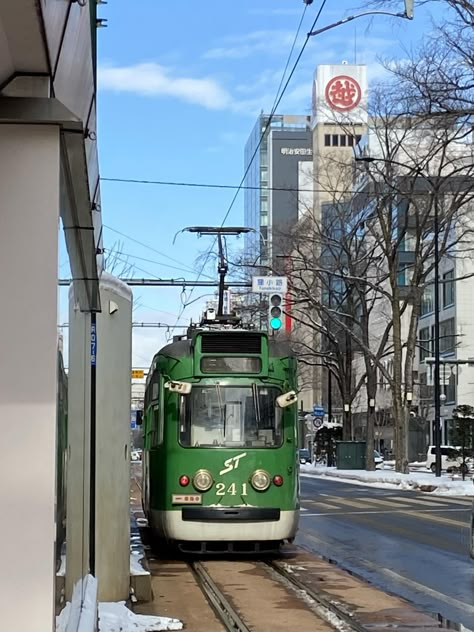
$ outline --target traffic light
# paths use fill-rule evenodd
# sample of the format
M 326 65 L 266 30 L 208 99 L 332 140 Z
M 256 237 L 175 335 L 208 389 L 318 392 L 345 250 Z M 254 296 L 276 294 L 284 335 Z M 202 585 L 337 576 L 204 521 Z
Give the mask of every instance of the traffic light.
M 283 321 L 283 317 L 282 304 L 283 296 L 280 294 L 271 294 L 269 302 L 269 323 L 272 330 L 278 330 L 282 327 Z

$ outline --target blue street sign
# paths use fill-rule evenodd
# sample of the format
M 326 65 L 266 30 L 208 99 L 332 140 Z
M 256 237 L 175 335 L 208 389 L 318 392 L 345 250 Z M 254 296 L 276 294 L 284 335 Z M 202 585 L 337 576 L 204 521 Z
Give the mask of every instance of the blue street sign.
M 137 427 L 136 421 L 137 415 L 136 411 L 131 411 L 131 429 L 136 429 Z
M 325 413 L 324 407 L 314 405 L 313 410 L 313 415 L 316 417 L 324 417 Z
M 97 341 L 96 326 L 95 324 L 91 324 L 91 364 L 92 366 L 96 366 L 96 359 Z

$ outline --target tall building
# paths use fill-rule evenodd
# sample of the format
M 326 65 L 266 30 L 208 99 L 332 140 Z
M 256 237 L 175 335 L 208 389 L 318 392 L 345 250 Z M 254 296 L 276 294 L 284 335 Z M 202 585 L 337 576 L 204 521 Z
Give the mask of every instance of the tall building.
M 245 186 L 250 188 L 245 189 L 245 225 L 255 229 L 256 233 L 246 234 L 245 255 L 248 262 L 255 265 L 255 270 L 265 274 L 269 268 L 277 272 L 285 266 L 279 256 L 288 254 L 287 238 L 289 230 L 297 223 L 302 204 L 312 204 L 311 194 L 312 138 L 309 115 L 274 115 L 260 143 L 261 137 L 268 123 L 269 115 L 261 113 L 258 118 L 245 146 L 245 169 L 246 173 Z
M 351 65 L 344 63 L 332 65 L 319 65 L 314 73 L 312 96 L 312 127 L 313 165 L 312 181 L 314 193 L 312 206 L 314 221 L 319 224 L 324 232 L 326 219 L 331 217 L 330 207 L 339 205 L 347 201 L 352 195 L 352 167 L 355 148 L 367 129 L 367 74 L 365 65 Z M 315 405 L 327 409 L 327 400 L 330 399 L 327 386 L 328 370 L 315 365 L 307 369 L 311 376 L 306 376 L 304 388 L 300 394 L 301 405 L 304 410 L 312 410 Z M 320 334 L 313 330 L 300 333 L 304 337 L 312 336 L 312 345 L 315 351 L 325 348 L 325 342 Z M 332 388 L 335 401 L 337 395 L 334 380 Z

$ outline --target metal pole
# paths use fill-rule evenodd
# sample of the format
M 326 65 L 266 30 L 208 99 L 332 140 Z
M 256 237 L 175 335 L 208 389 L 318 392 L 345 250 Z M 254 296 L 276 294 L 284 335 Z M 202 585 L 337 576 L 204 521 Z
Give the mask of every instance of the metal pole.
M 90 389 L 90 506 L 89 529 L 89 569 L 91 575 L 95 576 L 96 546 L 95 536 L 96 518 L 96 368 L 97 346 L 97 333 L 96 312 L 91 312 L 91 326 L 90 337 L 91 349 L 90 372 L 91 380 Z
M 435 477 L 441 477 L 441 405 L 440 398 L 441 394 L 440 389 L 440 344 L 439 295 L 439 229 L 438 202 L 435 198 L 434 215 L 434 318 L 434 417 L 435 425 L 434 432 L 435 454 Z
M 328 388 L 327 399 L 328 422 L 330 423 L 332 419 L 332 372 L 330 367 L 328 367 L 328 371 L 327 388 Z

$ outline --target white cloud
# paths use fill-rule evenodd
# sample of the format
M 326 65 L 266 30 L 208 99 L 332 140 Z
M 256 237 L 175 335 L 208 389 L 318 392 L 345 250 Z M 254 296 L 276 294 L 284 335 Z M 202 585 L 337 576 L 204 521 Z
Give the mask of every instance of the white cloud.
M 230 106 L 231 100 L 231 95 L 212 78 L 200 78 L 180 77 L 171 69 L 155 63 L 141 63 L 136 65 L 126 66 L 101 66 L 98 70 L 98 78 L 99 88 L 121 92 L 128 92 L 148 96 L 159 96 L 172 97 L 210 109 L 224 109 Z
M 277 55 L 284 56 L 293 42 L 294 36 L 294 32 L 278 30 L 259 30 L 247 34 L 228 37 L 223 40 L 223 46 L 210 49 L 202 56 L 206 59 L 241 59 L 249 57 L 253 55 Z

